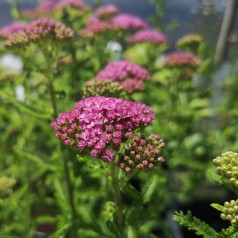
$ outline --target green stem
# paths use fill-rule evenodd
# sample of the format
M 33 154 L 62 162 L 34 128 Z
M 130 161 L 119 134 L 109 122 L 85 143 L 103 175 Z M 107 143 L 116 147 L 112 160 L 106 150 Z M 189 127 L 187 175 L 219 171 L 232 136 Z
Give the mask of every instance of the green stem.
M 55 92 L 52 80 L 50 75 L 48 74 L 47 76 L 48 80 L 48 84 L 50 92 L 51 101 L 53 110 L 53 118 L 57 118 L 58 114 L 57 103 L 56 104 Z
M 75 227 L 76 215 L 76 210 L 74 200 L 74 191 L 72 183 L 70 177 L 70 173 L 69 162 L 68 157 L 63 155 L 63 166 L 65 178 L 67 190 L 68 196 L 69 204 L 71 208 L 72 224 L 71 232 L 70 237 L 73 238 L 77 237 L 76 226 Z M 63 149 L 61 145 L 61 147 L 61 152 Z
M 75 225 L 76 215 L 76 211 L 74 201 L 74 191 L 70 177 L 70 174 L 69 161 L 67 156 L 64 156 L 62 144 L 60 144 L 60 151 L 62 155 L 61 158 L 62 158 L 64 175 L 66 184 L 66 186 L 68 197 L 69 204 L 71 208 L 72 223 L 72 227 L 70 233 L 70 238 L 74 238 L 77 237 L 76 229 Z M 57 105 L 55 96 L 55 92 L 53 83 L 53 79 L 52 75 L 53 69 L 51 62 L 49 59 L 48 55 L 46 52 L 44 53 L 47 63 L 47 73 L 46 75 L 48 79 L 48 84 L 50 92 L 51 100 L 53 111 L 53 117 L 57 119 L 58 114 Z
M 122 201 L 121 194 L 118 182 L 118 168 L 113 164 L 112 163 L 111 172 L 112 182 L 114 193 L 114 201 L 117 207 L 117 220 L 120 227 L 120 230 L 123 231 L 124 220 L 122 210 Z M 123 236 L 124 235 L 120 236 L 123 237 Z M 123 235 L 123 232 L 122 233 Z

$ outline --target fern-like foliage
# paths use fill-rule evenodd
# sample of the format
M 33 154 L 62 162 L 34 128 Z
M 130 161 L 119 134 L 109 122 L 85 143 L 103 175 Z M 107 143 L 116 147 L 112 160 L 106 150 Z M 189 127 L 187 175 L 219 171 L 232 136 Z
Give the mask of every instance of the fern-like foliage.
M 230 226 L 226 229 L 222 229 L 222 231 L 220 233 L 220 238 L 225 238 L 229 237 L 230 238 L 238 238 L 238 232 L 236 227 L 234 226 Z
M 199 219 L 193 216 L 191 212 L 189 210 L 185 215 L 181 210 L 180 212 L 176 212 L 174 216 L 173 217 L 174 220 L 180 223 L 180 225 L 184 226 L 188 228 L 188 230 L 192 230 L 195 231 L 196 234 L 205 238 L 216 238 L 220 237 L 218 233 L 211 227 L 207 224 Z
M 237 187 L 235 187 L 233 183 L 228 179 L 227 178 L 216 173 L 210 173 L 210 177 L 217 182 L 223 185 L 228 188 L 228 189 L 232 191 L 237 195 L 238 195 L 238 192 Z

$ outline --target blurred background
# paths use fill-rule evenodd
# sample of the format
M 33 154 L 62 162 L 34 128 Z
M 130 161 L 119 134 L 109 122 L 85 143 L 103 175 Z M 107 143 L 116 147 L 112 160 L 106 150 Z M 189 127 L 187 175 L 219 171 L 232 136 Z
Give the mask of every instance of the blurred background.
M 214 43 L 217 39 L 219 34 L 224 13 L 227 2 L 227 0 L 182 0 L 178 1 L 174 0 L 163 0 L 159 2 L 163 9 L 160 9 L 161 13 L 161 20 L 164 25 L 171 24 L 166 30 L 172 46 L 173 42 L 188 32 L 192 32 L 202 34 L 205 39 L 214 47 Z M 148 20 L 149 19 L 156 14 L 156 10 L 155 5 L 157 0 L 103 0 L 99 1 L 95 0 L 84 0 L 84 2 L 92 6 L 96 4 L 105 4 L 112 3 L 116 5 L 124 12 L 129 12 Z M 13 21 L 10 11 L 10 4 L 16 0 L 0 0 L 0 27 L 12 21 Z M 20 10 L 32 9 L 41 1 L 33 0 L 19 0 L 18 2 Z

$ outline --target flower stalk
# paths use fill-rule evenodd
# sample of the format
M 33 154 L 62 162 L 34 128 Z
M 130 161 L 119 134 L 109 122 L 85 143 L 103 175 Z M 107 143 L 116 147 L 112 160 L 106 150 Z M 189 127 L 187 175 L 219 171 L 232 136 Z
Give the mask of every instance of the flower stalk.
M 122 211 L 122 199 L 120 190 L 118 180 L 118 169 L 113 163 L 111 167 L 111 172 L 112 184 L 114 192 L 114 201 L 117 207 L 117 221 L 119 225 L 121 228 L 120 230 L 122 231 L 123 226 L 124 222 L 124 219 Z

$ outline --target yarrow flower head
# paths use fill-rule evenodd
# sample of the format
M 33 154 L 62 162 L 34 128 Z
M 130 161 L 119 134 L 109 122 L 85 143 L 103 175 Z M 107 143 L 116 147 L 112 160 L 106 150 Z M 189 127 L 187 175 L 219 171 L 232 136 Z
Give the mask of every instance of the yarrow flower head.
M 57 3 L 55 7 L 56 9 L 69 7 L 77 9 L 80 9 L 86 7 L 86 5 L 83 1 L 77 0 L 62 0 L 58 3 Z
M 55 7 L 56 3 L 52 0 L 45 0 L 45 1 L 41 3 L 36 7 L 34 11 L 40 13 L 49 13 L 53 11 Z
M 14 34 L 18 33 L 19 32 L 23 31 L 23 30 L 25 26 L 25 24 L 20 22 L 14 22 L 10 24 L 2 27 L 1 29 L 0 27 L 0 37 L 7 38 Z
M 30 42 L 34 42 L 45 39 L 51 39 L 55 41 L 62 41 L 67 40 L 73 38 L 73 32 L 70 28 L 65 26 L 64 24 L 57 22 L 53 19 L 45 18 L 40 18 L 33 21 L 26 26 L 23 31 L 20 32 L 9 37 L 4 44 L 7 47 L 21 46 L 20 47 L 28 45 Z
M 177 40 L 176 44 L 177 48 L 183 50 L 187 50 L 196 53 L 198 50 L 203 41 L 202 37 L 200 35 L 196 34 L 188 34 Z
M 143 137 L 137 136 L 139 135 L 134 135 L 132 142 L 128 145 L 126 145 L 124 151 L 118 155 L 118 159 L 114 163 L 127 173 L 129 174 L 134 172 L 136 171 L 147 170 L 151 170 L 156 166 L 161 163 L 165 161 L 165 159 L 160 155 L 161 151 L 165 145 L 164 141 L 157 135 L 151 134 L 147 140 Z M 131 137 L 130 133 L 127 133 L 128 137 Z
M 237 188 L 238 188 L 238 153 L 233 152 L 229 151 L 224 153 L 220 156 L 216 157 L 213 161 L 214 163 L 217 167 L 218 174 L 219 174 L 229 180 L 232 185 Z
M 94 38 L 102 33 L 113 31 L 117 30 L 118 29 L 114 25 L 109 22 L 107 22 L 99 20 L 100 21 L 96 21 L 90 24 L 79 32 L 79 35 L 83 38 L 90 39 Z
M 113 4 L 107 4 L 109 5 L 105 5 L 100 7 L 96 10 L 95 14 L 99 19 L 103 19 L 107 18 L 106 19 L 116 15 L 119 14 L 120 11 L 118 7 Z
M 155 118 L 151 108 L 143 104 L 116 98 L 110 98 L 99 96 L 95 97 L 86 98 L 78 102 L 72 110 L 61 114 L 56 120 L 51 123 L 51 125 L 56 132 L 57 137 L 64 141 L 65 144 L 72 146 L 77 147 L 80 152 L 85 151 L 89 151 L 92 158 L 101 158 L 106 162 L 110 162 L 114 160 L 114 156 L 115 154 L 114 149 L 118 149 L 121 143 L 125 141 L 128 137 L 128 133 L 132 133 L 136 128 L 145 127 L 152 122 Z
M 132 63 L 128 61 L 122 60 L 123 61 L 118 61 L 112 62 L 105 66 L 104 69 L 97 74 L 95 78 L 97 80 L 111 81 L 118 82 L 124 89 L 127 93 L 131 93 L 137 90 L 143 90 L 144 86 L 144 81 L 146 80 L 150 80 L 150 75 L 147 70 L 140 66 L 140 65 Z
M 120 29 L 124 30 L 131 29 L 140 29 L 147 28 L 149 27 L 149 23 L 145 21 L 145 20 L 141 18 L 131 14 L 122 13 L 117 15 L 111 19 L 111 23 L 115 25 Z
M 103 80 L 98 81 L 93 79 L 89 81 L 84 84 L 82 92 L 83 98 L 94 96 L 102 96 L 119 98 L 123 98 L 125 97 L 125 93 L 123 89 L 118 83 L 114 82 L 103 81 Z
M 55 9 L 56 3 L 53 1 L 55 0 L 46 0 L 36 6 L 34 9 L 30 10 L 26 10 L 22 11 L 21 15 L 24 17 L 29 18 L 31 19 L 36 18 L 42 17 L 53 13 L 54 7 Z
M 224 220 L 229 220 L 231 224 L 238 225 L 238 200 L 232 200 L 229 202 L 225 202 L 224 205 L 222 215 L 221 213 L 221 218 Z
M 196 57 L 196 56 L 189 52 L 173 52 L 169 54 L 168 55 L 165 60 L 164 65 L 168 67 L 178 67 L 189 66 L 195 68 L 197 68 L 201 63 L 200 59 Z
M 155 30 L 151 29 L 143 29 L 136 33 L 130 38 L 128 39 L 129 43 L 136 43 L 147 42 L 159 45 L 165 43 L 166 43 L 167 39 L 165 35 Z

